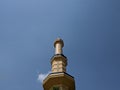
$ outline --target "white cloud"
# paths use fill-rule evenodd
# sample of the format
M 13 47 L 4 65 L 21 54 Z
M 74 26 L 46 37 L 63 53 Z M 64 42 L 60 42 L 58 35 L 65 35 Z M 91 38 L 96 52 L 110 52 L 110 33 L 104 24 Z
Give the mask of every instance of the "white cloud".
M 45 74 L 41 73 L 38 75 L 38 81 L 40 81 L 42 83 L 45 78 L 47 77 L 50 72 L 49 70 L 49 72 Z

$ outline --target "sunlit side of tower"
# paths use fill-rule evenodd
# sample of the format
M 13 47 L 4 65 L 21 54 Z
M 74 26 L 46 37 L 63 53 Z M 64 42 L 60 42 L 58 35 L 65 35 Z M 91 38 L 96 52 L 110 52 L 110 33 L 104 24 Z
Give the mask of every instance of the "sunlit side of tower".
M 70 75 L 67 73 L 66 74 L 67 59 L 68 58 L 63 55 L 63 51 L 62 49 L 64 45 L 64 43 L 62 39 L 59 38 L 55 40 L 54 45 L 55 49 L 55 53 L 53 57 L 51 59 L 51 64 L 52 68 L 51 72 L 53 72 L 49 74 L 43 81 L 43 86 L 44 90 L 75 90 L 75 84 L 74 77 Z

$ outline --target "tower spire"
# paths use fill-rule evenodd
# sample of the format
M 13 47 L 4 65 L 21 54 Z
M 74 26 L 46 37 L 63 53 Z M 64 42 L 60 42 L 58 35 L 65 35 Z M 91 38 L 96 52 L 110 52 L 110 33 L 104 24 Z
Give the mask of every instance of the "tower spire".
M 55 55 L 52 57 L 51 62 L 52 68 L 52 72 L 66 72 L 67 60 L 67 59 L 63 54 L 62 47 L 63 49 L 64 44 L 63 40 L 59 38 L 57 38 L 54 43 L 55 51 Z
M 63 40 L 59 38 L 57 38 L 54 43 L 55 50 L 55 54 L 62 54 L 63 52 L 62 47 L 63 49 L 64 44 Z

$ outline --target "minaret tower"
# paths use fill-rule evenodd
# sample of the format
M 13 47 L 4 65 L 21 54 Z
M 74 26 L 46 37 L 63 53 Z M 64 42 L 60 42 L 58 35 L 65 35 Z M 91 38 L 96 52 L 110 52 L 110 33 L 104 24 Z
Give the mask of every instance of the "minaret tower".
M 51 59 L 51 64 L 52 68 L 51 72 L 43 81 L 43 86 L 44 90 L 75 90 L 75 84 L 74 77 L 70 75 L 67 73 L 66 74 L 67 59 L 68 58 L 63 55 L 63 51 L 62 49 L 64 45 L 64 43 L 62 39 L 59 38 L 55 40 L 54 44 L 55 50 L 55 54 Z

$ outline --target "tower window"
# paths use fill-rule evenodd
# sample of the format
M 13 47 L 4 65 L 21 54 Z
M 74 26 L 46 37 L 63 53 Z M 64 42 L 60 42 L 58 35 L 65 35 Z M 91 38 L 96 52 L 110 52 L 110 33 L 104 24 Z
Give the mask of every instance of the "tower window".
M 59 87 L 53 87 L 53 90 L 59 90 Z

